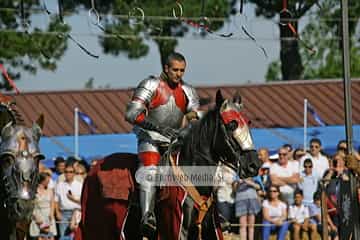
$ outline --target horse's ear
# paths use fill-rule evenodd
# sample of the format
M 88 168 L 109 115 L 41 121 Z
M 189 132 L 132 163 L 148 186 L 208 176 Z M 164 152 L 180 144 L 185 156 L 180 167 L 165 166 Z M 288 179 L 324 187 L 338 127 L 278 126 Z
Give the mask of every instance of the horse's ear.
M 233 98 L 233 102 L 239 104 L 243 103 L 242 102 L 242 98 L 239 91 L 237 90 Z
M 218 89 L 216 93 L 216 105 L 219 109 L 220 108 L 225 99 L 223 97 L 220 89 Z
M 44 115 L 42 112 L 36 121 L 36 123 L 42 130 L 44 127 Z
M 42 134 L 42 130 L 40 126 L 36 123 L 34 123 L 32 127 L 33 136 L 36 141 L 39 142 L 40 138 Z
M 2 139 L 6 139 L 12 136 L 14 131 L 14 129 L 12 125 L 13 125 L 13 122 L 11 121 L 5 125 L 1 131 L 1 137 Z

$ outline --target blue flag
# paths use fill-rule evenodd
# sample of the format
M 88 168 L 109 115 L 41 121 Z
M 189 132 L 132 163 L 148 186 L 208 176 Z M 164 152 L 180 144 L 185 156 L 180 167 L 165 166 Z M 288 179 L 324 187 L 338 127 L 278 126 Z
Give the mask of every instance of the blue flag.
M 91 132 L 91 133 L 95 133 L 96 129 L 96 127 L 92 119 L 86 114 L 82 112 L 78 111 L 78 115 L 81 120 L 88 126 Z
M 320 117 L 316 112 L 312 106 L 308 103 L 308 104 L 307 108 L 310 113 L 313 117 L 316 122 L 321 126 L 325 126 L 327 125 Z

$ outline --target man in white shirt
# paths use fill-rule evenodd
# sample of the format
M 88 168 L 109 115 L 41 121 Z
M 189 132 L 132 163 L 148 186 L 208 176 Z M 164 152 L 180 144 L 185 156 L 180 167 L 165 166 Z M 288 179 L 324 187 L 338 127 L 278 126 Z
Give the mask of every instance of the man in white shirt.
M 270 170 L 270 177 L 272 184 L 279 187 L 282 198 L 290 205 L 292 204 L 294 199 L 293 194 L 296 187 L 300 180 L 299 170 L 299 166 L 297 161 L 289 161 L 288 158 L 289 154 L 287 148 L 281 147 L 278 152 L 279 158 L 278 162 L 271 165 Z
M 307 207 L 302 203 L 303 199 L 303 192 L 299 189 L 295 191 L 294 196 L 294 200 L 295 204 L 290 206 L 289 209 L 289 221 L 293 224 L 291 225 L 292 235 L 292 239 L 295 240 L 300 240 L 301 238 L 300 234 L 302 230 L 306 232 L 310 233 L 309 238 L 311 240 L 315 240 L 316 238 L 316 234 L 317 230 L 316 225 L 309 222 L 309 220 L 310 216 L 308 207 Z
M 55 188 L 55 200 L 57 220 L 60 220 L 59 227 L 59 234 L 60 240 L 71 239 L 69 229 L 69 224 L 74 210 L 81 208 L 80 204 L 80 200 L 82 188 L 82 183 L 74 179 L 75 174 L 75 170 L 73 164 L 67 164 L 64 171 L 65 177 L 65 181 L 59 181 Z
M 321 143 L 320 139 L 314 138 L 313 137 L 310 141 L 310 153 L 308 153 L 300 159 L 300 167 L 301 167 L 300 171 L 304 171 L 303 166 L 305 159 L 310 158 L 313 164 L 313 172 L 322 178 L 326 170 L 329 169 L 329 161 L 327 157 L 321 154 Z
M 313 202 L 314 194 L 317 190 L 319 181 L 320 180 L 319 176 L 315 173 L 313 171 L 313 165 L 311 159 L 307 158 L 304 162 L 304 166 L 303 164 L 304 169 L 300 174 L 300 182 L 297 186 L 303 191 L 304 197 L 303 202 L 305 206 L 310 206 Z

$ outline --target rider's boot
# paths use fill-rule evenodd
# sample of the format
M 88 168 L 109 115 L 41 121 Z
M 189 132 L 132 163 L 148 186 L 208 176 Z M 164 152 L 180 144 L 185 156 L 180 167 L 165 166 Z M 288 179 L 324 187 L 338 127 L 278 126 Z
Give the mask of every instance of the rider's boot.
M 145 188 L 140 187 L 140 202 L 142 217 L 141 221 L 141 225 L 142 235 L 150 239 L 154 239 L 155 238 L 156 228 L 156 217 L 154 212 L 155 204 L 156 193 L 156 189 L 153 185 L 152 187 L 144 189 Z

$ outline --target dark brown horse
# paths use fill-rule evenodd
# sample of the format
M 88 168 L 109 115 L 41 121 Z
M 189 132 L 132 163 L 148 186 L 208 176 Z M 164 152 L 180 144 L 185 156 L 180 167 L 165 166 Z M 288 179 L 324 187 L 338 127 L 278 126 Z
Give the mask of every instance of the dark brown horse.
M 221 162 L 235 170 L 243 178 L 250 177 L 256 175 L 260 164 L 252 140 L 247 121 L 243 116 L 240 98 L 236 97 L 232 100 L 225 100 L 219 91 L 216 98 L 216 106 L 211 110 L 199 121 L 193 123 L 186 133 L 171 145 L 162 160 L 162 164 L 170 167 L 175 172 L 186 172 L 186 166 L 196 170 L 199 166 L 211 175 L 215 175 L 216 166 Z M 77 235 L 77 239 L 91 240 L 104 239 L 111 240 L 128 239 L 141 239 L 139 228 L 140 222 L 139 208 L 137 202 L 137 193 L 134 175 L 137 164 L 137 157 L 133 154 L 118 153 L 105 158 L 96 165 L 84 183 L 82 199 L 82 215 L 81 230 Z M 158 239 L 222 239 L 221 233 L 213 200 L 213 185 L 199 186 L 193 181 L 192 188 L 182 186 L 180 181 L 178 186 L 162 186 L 159 195 L 157 207 Z
M 34 205 L 34 200 L 36 192 L 38 176 L 38 169 L 39 161 L 45 157 L 40 153 L 38 145 L 41 134 L 41 129 L 39 125 L 35 123 L 31 128 L 15 124 L 16 117 L 6 105 L 0 105 L 1 109 L 0 113 L 1 123 L 7 123 L 5 126 L 1 126 L 0 161 L 0 224 L 1 228 L 0 235 L 0 240 L 24 240 L 28 233 L 30 223 Z

